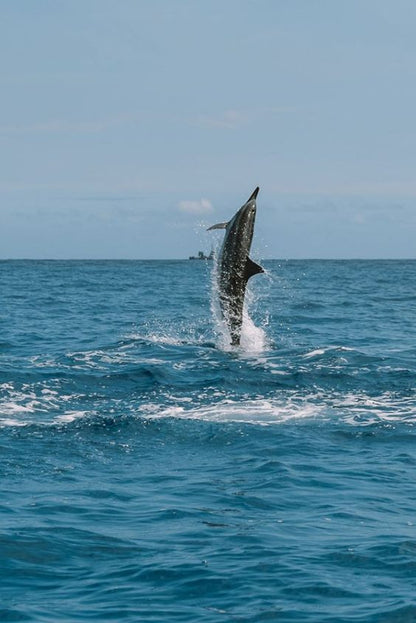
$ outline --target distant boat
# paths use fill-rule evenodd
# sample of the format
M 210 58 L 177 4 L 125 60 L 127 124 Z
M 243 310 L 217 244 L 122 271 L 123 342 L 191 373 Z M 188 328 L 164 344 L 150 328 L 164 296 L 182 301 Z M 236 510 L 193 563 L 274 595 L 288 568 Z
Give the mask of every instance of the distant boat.
M 213 260 L 214 258 L 214 250 L 212 249 L 209 255 L 205 255 L 203 251 L 199 251 L 197 256 L 191 256 L 190 255 L 189 260 Z

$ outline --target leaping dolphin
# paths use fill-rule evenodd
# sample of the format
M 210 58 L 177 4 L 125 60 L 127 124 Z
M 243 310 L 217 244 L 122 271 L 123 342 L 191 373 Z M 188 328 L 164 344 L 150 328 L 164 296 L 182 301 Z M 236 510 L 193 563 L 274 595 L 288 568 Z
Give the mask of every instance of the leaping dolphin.
M 260 188 L 257 187 L 247 201 L 229 222 L 218 223 L 207 230 L 220 229 L 226 229 L 224 239 L 218 262 L 219 273 L 218 277 L 220 308 L 229 330 L 232 345 L 239 345 L 240 343 L 243 309 L 246 287 L 249 278 L 256 274 L 264 272 L 263 268 L 250 259 L 249 254 L 253 236 L 256 211 L 256 198 Z

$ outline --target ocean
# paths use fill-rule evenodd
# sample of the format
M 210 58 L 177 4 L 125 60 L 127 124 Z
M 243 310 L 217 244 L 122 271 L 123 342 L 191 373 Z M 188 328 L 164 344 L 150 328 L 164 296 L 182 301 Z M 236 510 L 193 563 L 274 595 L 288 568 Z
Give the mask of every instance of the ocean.
M 241 347 L 230 347 L 217 310 L 214 261 L 3 261 L 0 272 L 0 621 L 48 623 L 109 622 L 178 622 L 414 623 L 416 612 L 416 261 L 265 261 L 266 274 L 251 279 Z

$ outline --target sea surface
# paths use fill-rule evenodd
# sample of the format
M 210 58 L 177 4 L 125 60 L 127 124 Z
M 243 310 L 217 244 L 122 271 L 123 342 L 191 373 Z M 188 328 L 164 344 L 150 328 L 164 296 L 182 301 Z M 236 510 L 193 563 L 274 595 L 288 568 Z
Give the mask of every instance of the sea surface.
M 416 261 L 265 261 L 266 273 L 252 278 L 241 347 L 231 347 L 217 309 L 214 261 L 2 261 L 0 273 L 0 621 L 49 623 L 108 622 L 177 622 L 414 623 L 416 613 Z

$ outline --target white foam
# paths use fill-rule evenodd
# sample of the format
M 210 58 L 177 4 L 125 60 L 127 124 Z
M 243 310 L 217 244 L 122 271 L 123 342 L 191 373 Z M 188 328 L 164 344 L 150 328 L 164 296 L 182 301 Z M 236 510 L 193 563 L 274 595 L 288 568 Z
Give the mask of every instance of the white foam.
M 29 424 L 25 421 L 18 420 L 10 418 L 4 418 L 0 419 L 0 427 L 23 427 Z
M 337 353 L 346 352 L 353 352 L 354 350 L 353 348 L 342 346 L 333 345 L 333 346 L 324 347 L 315 349 L 302 355 L 302 358 L 306 359 L 310 359 L 324 355 L 330 352 L 339 352 Z
M 317 418 L 322 412 L 322 408 L 318 405 L 308 402 L 277 402 L 260 398 L 246 401 L 225 399 L 217 403 L 198 406 L 194 408 L 186 408 L 180 405 L 172 405 L 165 407 L 152 403 L 141 405 L 140 414 L 150 419 L 174 418 L 185 419 L 194 419 L 215 422 L 231 422 L 250 423 L 260 425 L 278 424 L 294 419 Z
M 302 358 L 308 359 L 323 355 L 327 350 L 328 349 L 321 348 L 320 349 L 316 349 L 307 353 L 301 356 L 304 357 Z
M 176 418 L 214 422 L 238 422 L 259 425 L 276 425 L 292 421 L 318 420 L 361 427 L 380 423 L 392 426 L 401 422 L 412 426 L 416 424 L 416 397 L 414 391 L 404 396 L 388 391 L 375 395 L 359 392 L 342 392 L 318 390 L 306 394 L 303 390 L 277 390 L 267 397 L 261 396 L 261 388 L 258 395 L 235 396 L 211 387 L 198 394 L 176 396 L 165 392 L 141 405 L 139 397 L 122 399 L 114 397 L 108 402 L 108 413 L 120 414 L 149 419 Z M 82 394 L 62 394 L 45 383 L 36 387 L 26 383 L 16 390 L 11 383 L 0 384 L 0 427 L 11 426 L 23 426 L 33 424 L 47 426 L 71 422 L 89 416 L 97 415 L 98 410 L 84 409 L 86 396 Z M 273 362 L 268 361 L 264 355 L 248 359 L 247 366 L 268 366 L 272 373 L 285 373 Z M 97 408 L 89 400 L 88 405 Z
M 33 413 L 34 411 L 32 406 L 20 404 L 16 402 L 8 401 L 3 401 L 0 406 L 2 413 L 7 415 L 19 413 Z
M 343 420 L 347 423 L 354 425 L 358 423 L 361 425 L 370 425 L 380 422 L 393 423 L 401 421 L 411 423 L 416 422 L 416 406 L 414 396 L 398 397 L 393 393 L 387 391 L 378 396 L 368 396 L 365 394 L 346 394 L 335 399 L 333 403 L 334 407 L 343 410 Z
M 34 390 L 34 386 L 27 384 L 23 384 L 19 389 L 15 389 L 12 383 L 0 385 L 3 394 L 0 398 L 0 426 L 23 426 L 42 423 L 46 425 L 51 424 L 53 420 L 54 413 L 62 408 L 63 404 L 82 398 L 80 394 L 60 394 L 55 390 L 48 387 L 42 387 L 38 388 L 38 394 Z
M 367 426 L 379 423 L 391 424 L 402 422 L 412 425 L 416 423 L 416 402 L 414 396 L 398 397 L 389 391 L 377 396 L 370 396 L 362 393 L 354 394 L 327 393 L 322 390 L 305 395 L 293 391 L 267 398 L 228 398 L 223 394 L 215 394 L 216 401 L 203 404 L 210 397 L 205 393 L 200 396 L 201 404 L 196 404 L 192 401 L 184 401 L 174 396 L 165 396 L 164 401 L 171 404 L 149 403 L 141 406 L 138 413 L 142 417 L 153 419 L 171 418 L 210 421 L 211 422 L 237 422 L 261 425 L 276 425 L 291 421 L 313 419 L 323 422 L 340 422 L 353 426 Z
M 80 410 L 79 411 L 75 410 L 73 411 L 69 411 L 62 415 L 56 417 L 55 420 L 57 422 L 70 423 L 76 420 L 84 417 L 88 415 L 91 415 L 91 412 Z
M 230 334 L 226 323 L 223 319 L 219 303 L 218 290 L 218 267 L 217 254 L 215 254 L 211 276 L 211 292 L 210 301 L 211 313 L 213 321 L 217 347 L 221 350 L 226 351 L 248 353 L 248 354 L 261 352 L 267 349 L 268 345 L 267 337 L 264 329 L 255 325 L 249 313 L 249 309 L 252 307 L 256 300 L 254 293 L 249 286 L 247 287 L 243 312 L 243 320 L 241 330 L 241 336 L 239 348 L 231 345 Z
M 283 424 L 287 422 L 312 420 L 343 423 L 350 426 L 369 426 L 378 423 L 392 425 L 402 422 L 414 425 L 416 421 L 416 404 L 414 396 L 398 397 L 394 393 L 386 392 L 377 396 L 371 396 L 363 393 L 355 394 L 329 394 L 323 391 L 302 395 L 295 391 L 280 393 L 268 398 L 260 396 L 256 398 L 230 398 L 218 391 L 211 394 L 204 392 L 199 397 L 163 395 L 159 401 L 142 404 L 117 400 L 113 401 L 112 413 L 130 413 L 132 417 L 151 419 L 171 418 L 185 420 L 197 420 L 213 422 L 228 422 L 243 423 L 263 426 Z M 83 398 L 78 395 L 52 396 L 53 400 L 49 401 L 50 396 L 45 393 L 45 401 L 40 400 L 34 401 L 29 394 L 14 392 L 14 399 L 0 400 L 0 427 L 15 426 L 24 426 L 32 424 L 47 426 L 72 422 L 82 418 L 96 415 L 97 411 L 72 408 L 71 401 Z M 62 413 L 65 403 L 69 408 Z

